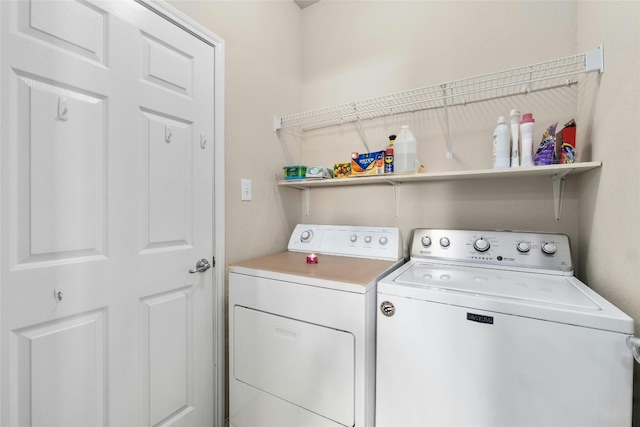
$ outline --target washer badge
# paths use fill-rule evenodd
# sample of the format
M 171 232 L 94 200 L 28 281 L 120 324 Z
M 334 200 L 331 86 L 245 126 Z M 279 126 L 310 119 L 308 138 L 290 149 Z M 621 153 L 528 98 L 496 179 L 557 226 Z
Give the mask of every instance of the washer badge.
M 395 312 L 395 307 L 392 302 L 387 301 L 383 301 L 380 305 L 380 310 L 382 314 L 388 317 L 394 316 Z

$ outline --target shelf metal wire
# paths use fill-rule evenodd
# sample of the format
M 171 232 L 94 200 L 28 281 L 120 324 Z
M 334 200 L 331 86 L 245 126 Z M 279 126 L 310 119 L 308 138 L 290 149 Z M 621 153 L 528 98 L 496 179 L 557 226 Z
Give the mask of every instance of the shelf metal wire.
M 275 130 L 294 128 L 305 131 L 363 120 L 410 112 L 449 107 L 561 87 L 577 83 L 575 75 L 596 71 L 602 72 L 604 68 L 602 45 L 598 49 L 575 55 L 471 78 L 410 90 L 393 94 L 311 111 L 283 116 L 275 118 Z

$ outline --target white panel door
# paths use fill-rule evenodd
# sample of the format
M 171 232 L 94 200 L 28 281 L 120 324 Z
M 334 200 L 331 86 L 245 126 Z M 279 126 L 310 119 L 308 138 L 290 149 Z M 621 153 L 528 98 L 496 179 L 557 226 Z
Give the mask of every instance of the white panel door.
M 214 47 L 135 2 L 18 1 L 0 3 L 1 56 L 0 229 L 0 426 L 72 426 L 213 425 L 213 270 L 190 273 L 200 258 L 213 263 L 213 157 Z

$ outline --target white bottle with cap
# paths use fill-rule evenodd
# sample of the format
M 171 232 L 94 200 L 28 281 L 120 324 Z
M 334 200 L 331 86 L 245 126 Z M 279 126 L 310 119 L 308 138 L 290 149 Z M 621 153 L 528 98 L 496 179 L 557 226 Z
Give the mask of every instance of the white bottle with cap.
M 505 118 L 501 115 L 497 121 L 497 125 L 493 134 L 493 168 L 508 168 L 510 165 L 510 131 L 505 122 Z
M 510 112 L 511 122 L 511 168 L 517 168 L 520 166 L 519 155 L 519 130 L 521 114 L 516 108 Z
M 416 173 L 417 153 L 417 141 L 407 125 L 404 125 L 396 138 L 394 144 L 394 173 Z
M 521 166 L 526 167 L 534 166 L 533 159 L 533 137 L 535 122 L 532 113 L 525 113 L 522 117 L 520 124 L 520 130 L 522 141 L 521 158 Z

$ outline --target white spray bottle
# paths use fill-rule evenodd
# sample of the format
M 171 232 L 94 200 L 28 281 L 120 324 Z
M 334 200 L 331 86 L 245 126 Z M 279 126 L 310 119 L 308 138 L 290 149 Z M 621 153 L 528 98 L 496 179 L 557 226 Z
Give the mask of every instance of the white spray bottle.
M 510 160 L 509 153 L 509 130 L 506 124 L 503 116 L 500 116 L 497 121 L 497 125 L 493 134 L 493 168 L 508 168 Z
M 520 166 L 519 157 L 519 130 L 521 114 L 516 108 L 510 112 L 511 122 L 511 135 L 512 139 L 511 152 L 511 162 L 510 164 L 511 168 L 517 168 Z
M 521 151 L 522 159 L 521 166 L 526 167 L 534 166 L 533 159 L 533 136 L 535 124 L 535 121 L 531 113 L 524 113 L 520 125 L 520 129 L 522 140 L 522 149 Z

